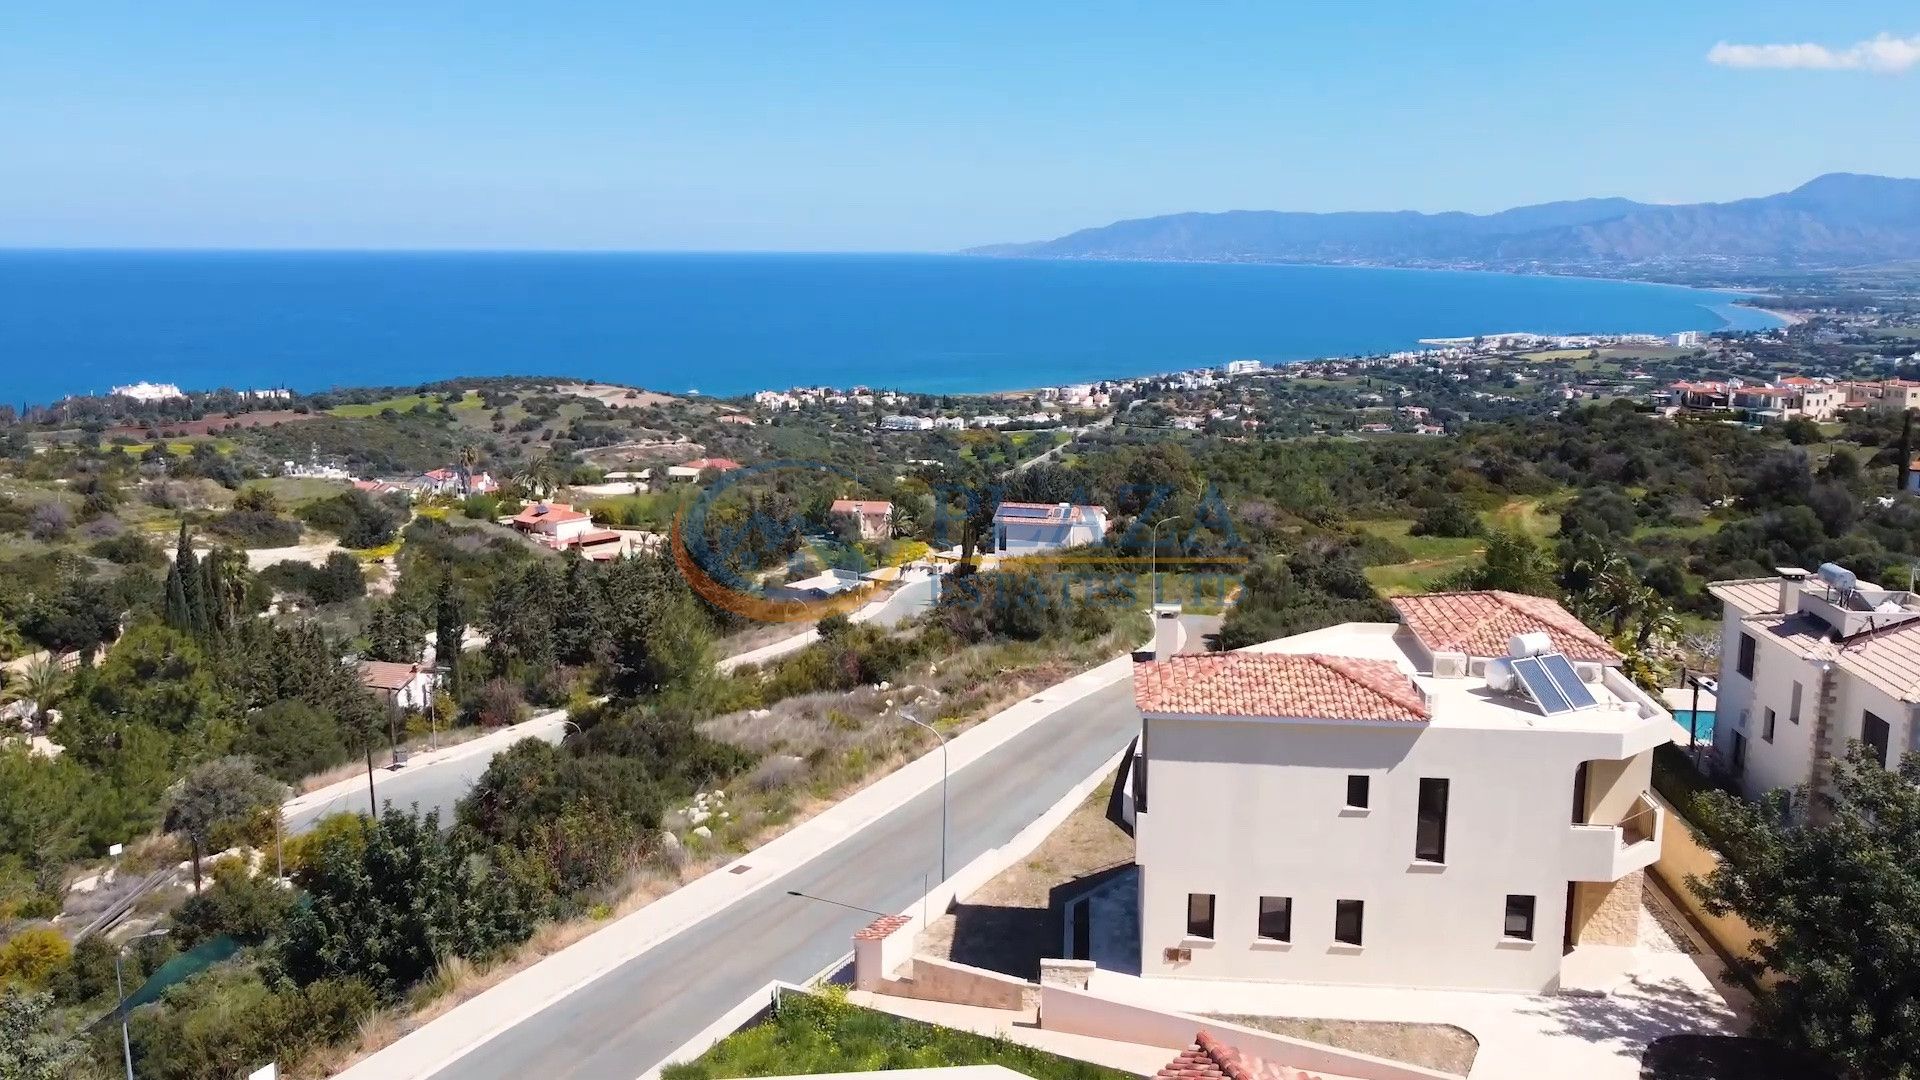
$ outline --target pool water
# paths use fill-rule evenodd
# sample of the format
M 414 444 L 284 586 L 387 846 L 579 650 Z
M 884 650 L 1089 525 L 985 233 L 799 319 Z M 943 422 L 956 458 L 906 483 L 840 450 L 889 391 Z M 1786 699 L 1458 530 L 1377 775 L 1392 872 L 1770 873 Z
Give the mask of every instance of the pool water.
M 1675 721 L 1682 727 L 1694 730 L 1697 742 L 1711 742 L 1713 737 L 1715 712 L 1710 710 L 1698 710 L 1677 709 L 1672 712 Z

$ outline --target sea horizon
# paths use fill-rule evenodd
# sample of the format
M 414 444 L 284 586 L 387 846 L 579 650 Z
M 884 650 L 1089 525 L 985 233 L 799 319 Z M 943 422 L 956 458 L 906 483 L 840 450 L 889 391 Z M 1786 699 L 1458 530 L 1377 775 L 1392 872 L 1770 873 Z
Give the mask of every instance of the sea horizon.
M 874 385 L 918 393 L 983 394 L 1155 375 L 1250 359 L 1279 364 L 1418 348 L 1420 339 L 1496 333 L 1594 334 L 1766 329 L 1785 321 L 1763 309 L 1732 302 L 1755 293 L 1641 281 L 1496 271 L 1269 263 L 1009 258 L 958 253 L 107 248 L 0 248 L 0 399 L 38 404 L 136 382 L 174 383 L 188 390 L 404 386 L 480 376 L 588 379 L 719 398 L 802 385 Z

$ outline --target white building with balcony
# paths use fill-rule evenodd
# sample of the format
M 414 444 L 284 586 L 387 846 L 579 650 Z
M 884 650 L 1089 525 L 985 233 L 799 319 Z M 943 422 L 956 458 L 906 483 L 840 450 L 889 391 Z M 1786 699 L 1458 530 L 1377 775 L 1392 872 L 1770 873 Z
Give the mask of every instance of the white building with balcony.
M 1550 600 L 1484 591 L 1395 600 L 1402 623 L 1340 625 L 1227 653 L 1177 656 L 1136 665 L 1133 680 L 1143 730 L 1131 777 L 1140 895 L 1140 964 L 1145 976 L 1538 992 L 1558 987 L 1565 955 L 1582 946 L 1637 943 L 1643 870 L 1658 856 L 1665 819 L 1649 793 L 1653 751 L 1676 731 L 1669 715 L 1621 674 L 1619 657 L 1604 640 Z
M 1777 789 L 1820 788 L 1829 780 L 1831 759 L 1844 756 L 1849 742 L 1860 739 L 1886 765 L 1894 765 L 1905 751 L 1920 748 L 1920 595 L 1881 588 L 1829 563 L 1816 575 L 1795 567 L 1778 568 L 1774 577 L 1715 582 L 1708 590 L 1723 602 L 1721 666 L 1713 739 L 1717 769 L 1734 776 L 1744 794 L 1755 799 Z

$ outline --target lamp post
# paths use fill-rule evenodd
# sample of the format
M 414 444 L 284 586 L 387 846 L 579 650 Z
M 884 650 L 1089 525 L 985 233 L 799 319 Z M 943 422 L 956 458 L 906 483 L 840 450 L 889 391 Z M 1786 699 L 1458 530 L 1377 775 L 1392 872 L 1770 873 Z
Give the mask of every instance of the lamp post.
M 168 928 L 159 928 L 130 938 L 117 947 L 115 957 L 116 987 L 122 1032 L 123 1052 L 126 1080 L 134 1080 L 134 1073 L 131 1059 L 128 1015 L 125 1007 L 126 997 L 124 990 L 122 971 L 122 959 L 127 948 L 135 942 L 146 938 L 163 936 L 169 933 Z
M 1150 609 L 1158 603 L 1157 558 L 1157 531 L 1160 526 L 1176 521 L 1185 520 L 1186 515 L 1172 515 L 1152 524 L 1150 528 Z
M 788 888 L 787 895 L 844 908 L 855 911 L 880 917 L 886 917 L 889 913 L 879 911 L 840 901 L 814 895 Z
M 947 873 L 949 804 L 948 797 L 949 775 L 947 742 L 938 730 L 910 714 L 903 711 L 899 715 L 909 722 L 928 731 L 938 740 L 941 748 L 943 773 L 941 788 L 941 873 L 943 882 L 947 880 Z

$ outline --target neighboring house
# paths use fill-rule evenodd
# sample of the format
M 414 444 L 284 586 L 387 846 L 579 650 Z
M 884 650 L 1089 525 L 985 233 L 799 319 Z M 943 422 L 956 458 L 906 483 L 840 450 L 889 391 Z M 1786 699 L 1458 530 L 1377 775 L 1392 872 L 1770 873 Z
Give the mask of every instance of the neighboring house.
M 443 468 L 428 471 L 413 480 L 410 486 L 415 493 L 422 497 L 460 496 L 498 492 L 500 486 L 487 472 L 474 472 L 463 485 L 459 470 Z
M 1714 723 L 1714 748 L 1719 770 L 1735 778 L 1743 794 L 1755 799 L 1773 790 L 1811 785 L 1817 792 L 1831 780 L 1831 759 L 1843 757 L 1851 740 L 1863 740 L 1884 765 L 1894 765 L 1907 750 L 1920 749 L 1920 596 L 1860 581 L 1843 568 L 1827 563 L 1816 576 L 1796 567 L 1780 567 L 1772 577 L 1715 582 L 1708 590 L 1723 603 L 1721 666 Z
M 893 508 L 890 501 L 837 499 L 831 505 L 829 514 L 835 521 L 850 521 L 856 526 L 859 540 L 876 541 L 890 538 L 892 534 Z
M 410 496 L 414 495 L 414 488 L 388 481 L 378 480 L 355 480 L 352 485 L 354 489 L 376 496 L 403 494 Z
M 936 425 L 933 417 L 905 415 L 889 415 L 881 418 L 880 424 L 881 430 L 903 431 L 932 430 Z
M 993 552 L 1013 555 L 1030 554 L 1069 547 L 1099 544 L 1104 538 L 1107 526 L 1107 511 L 1100 506 L 1065 503 L 1050 504 L 1003 502 L 996 508 L 993 519 L 994 539 Z
M 700 477 L 702 473 L 710 470 L 723 473 L 739 469 L 743 467 L 737 462 L 724 458 L 699 458 L 668 467 L 667 476 L 669 480 L 691 481 Z
M 1883 408 L 1901 410 L 1920 408 L 1920 382 L 1901 379 L 1889 379 L 1876 382 L 1847 382 L 1837 387 L 1846 394 L 1846 407 L 1859 408 Z
M 379 696 L 389 705 L 406 710 L 424 710 L 430 707 L 436 683 L 434 672 L 419 665 L 367 660 L 358 663 L 361 684 Z
M 1903 485 L 1906 492 L 1920 494 L 1920 458 L 1914 458 L 1909 462 Z
M 578 549 L 585 557 L 601 560 L 615 558 L 625 553 L 628 545 L 625 537 L 620 533 L 596 528 L 590 515 L 567 504 L 540 502 L 528 506 L 510 520 L 511 524 L 533 541 L 556 550 Z
M 1551 601 L 1502 593 L 1455 593 L 1396 599 L 1402 623 L 1339 625 L 1229 653 L 1168 656 L 1134 665 L 1134 692 L 1143 727 L 1131 776 L 1139 887 L 1140 961 L 1145 976 L 1535 992 L 1557 989 L 1565 956 L 1583 947 L 1637 944 L 1644 871 L 1658 857 L 1665 817 L 1649 792 L 1653 753 L 1677 731 L 1669 714 L 1625 677 L 1606 642 Z

